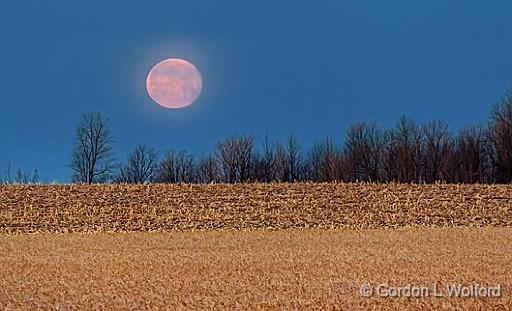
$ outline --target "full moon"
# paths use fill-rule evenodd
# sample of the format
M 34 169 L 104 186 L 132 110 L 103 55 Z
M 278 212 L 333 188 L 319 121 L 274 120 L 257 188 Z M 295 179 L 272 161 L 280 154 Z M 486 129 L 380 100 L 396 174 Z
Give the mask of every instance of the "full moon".
M 191 63 L 186 60 L 177 58 L 170 58 L 160 62 L 153 67 L 148 74 L 146 81 L 146 86 L 148 94 L 155 102 L 164 107 L 174 109 L 186 107 L 193 103 L 200 95 L 202 88 L 202 79 L 199 70 Z

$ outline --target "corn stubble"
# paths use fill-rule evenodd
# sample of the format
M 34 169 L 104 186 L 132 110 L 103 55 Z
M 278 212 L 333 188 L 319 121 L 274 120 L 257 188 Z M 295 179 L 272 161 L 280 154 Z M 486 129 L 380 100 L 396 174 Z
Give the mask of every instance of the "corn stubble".
M 393 228 L 409 226 L 447 227 L 452 226 L 491 226 L 510 227 L 512 223 L 512 186 L 488 185 L 456 185 L 350 184 L 320 184 L 299 183 L 295 184 L 248 184 L 232 185 L 220 184 L 198 185 L 82 185 L 0 186 L 0 233 L 159 231 L 229 229 L 290 229 L 295 228 L 348 229 Z
M 62 310 L 129 310 L 152 309 L 186 310 L 227 309 L 269 310 L 285 309 L 350 310 L 358 309 L 399 310 L 423 309 L 506 310 L 512 305 L 512 185 L 478 185 L 328 184 L 298 183 L 294 184 L 126 185 L 0 185 L 0 309 L 13 310 L 57 309 Z M 364 298 L 359 296 L 359 287 L 366 282 L 373 284 L 387 283 L 393 286 L 429 286 L 436 281 L 439 287 L 453 283 L 502 286 L 502 298 Z

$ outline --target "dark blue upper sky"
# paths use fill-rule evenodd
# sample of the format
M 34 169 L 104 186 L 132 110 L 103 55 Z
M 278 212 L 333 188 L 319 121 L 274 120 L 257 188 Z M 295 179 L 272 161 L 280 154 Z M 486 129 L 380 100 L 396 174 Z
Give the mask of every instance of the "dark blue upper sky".
M 507 0 L 480 1 L 464 0 L 413 1 L 409 0 L 351 0 L 295 1 L 273 0 L 245 1 L 236 0 L 124 1 L 104 0 L 5 0 L 0 5 L 0 168 L 12 161 L 13 166 L 27 169 L 38 168 L 44 181 L 68 182 L 72 171 L 68 168 L 76 125 L 84 112 L 101 112 L 110 118 L 110 124 L 116 138 L 116 154 L 120 160 L 139 143 L 146 143 L 160 150 L 184 148 L 196 153 L 211 150 L 217 140 L 236 134 L 253 134 L 260 139 L 266 131 L 276 140 L 293 133 L 307 146 L 328 135 L 341 143 L 346 128 L 356 121 L 373 120 L 384 126 L 392 125 L 400 114 L 405 114 L 419 121 L 439 118 L 449 123 L 454 131 L 466 125 L 485 122 L 491 108 L 512 82 L 512 2 Z M 153 103 L 145 91 L 145 76 L 155 63 L 170 57 L 183 57 L 194 63 L 203 74 L 203 93 L 194 105 L 182 110 L 168 110 Z

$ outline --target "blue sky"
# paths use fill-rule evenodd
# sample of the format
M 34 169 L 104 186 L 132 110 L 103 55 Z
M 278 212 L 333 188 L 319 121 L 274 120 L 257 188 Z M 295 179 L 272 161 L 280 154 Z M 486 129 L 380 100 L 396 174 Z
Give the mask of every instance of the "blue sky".
M 83 112 L 100 112 L 110 118 L 110 126 L 116 137 L 115 153 L 120 160 L 138 144 L 145 143 L 160 150 L 185 148 L 197 154 L 210 151 L 218 140 L 234 134 L 253 134 L 259 139 L 267 132 L 275 139 L 282 139 L 293 132 L 306 147 L 328 135 L 341 144 L 346 128 L 359 120 L 373 120 L 384 126 L 391 126 L 401 113 L 420 121 L 439 118 L 449 123 L 453 130 L 468 125 L 485 122 L 493 105 L 512 83 L 512 2 L 503 0 L 486 1 L 454 0 L 413 1 L 409 0 L 382 1 L 342 0 L 306 1 L 262 0 L 258 1 L 220 0 L 143 1 L 8 0 L 0 2 L 0 128 L 2 135 L 0 146 L 0 169 L 11 161 L 13 166 L 28 169 L 38 168 L 43 181 L 69 182 L 71 173 L 69 165 L 75 129 Z M 183 57 L 194 63 L 203 74 L 203 93 L 195 104 L 185 109 L 169 110 L 154 104 L 145 92 L 145 76 L 153 65 L 168 57 Z

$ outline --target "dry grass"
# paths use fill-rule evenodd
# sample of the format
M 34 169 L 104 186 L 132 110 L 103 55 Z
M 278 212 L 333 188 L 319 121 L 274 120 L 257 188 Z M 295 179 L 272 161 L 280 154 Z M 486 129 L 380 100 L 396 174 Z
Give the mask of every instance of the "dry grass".
M 0 186 L 0 309 L 85 309 L 171 309 L 305 309 L 362 309 L 395 310 L 427 309 L 508 310 L 512 300 L 512 186 L 466 185 L 446 185 L 300 184 L 187 185 Z M 377 284 L 429 286 L 437 281 L 439 289 L 450 283 L 493 285 L 501 284 L 503 297 L 499 298 L 361 298 L 358 289 L 366 282 Z
M 512 230 L 507 228 L 411 228 L 394 230 L 351 230 L 219 231 L 152 233 L 0 235 L 0 308 L 13 309 L 82 309 L 86 310 L 107 309 L 168 309 L 172 310 L 209 309 L 330 309 L 349 310 L 358 309 L 401 310 L 426 309 L 507 310 L 512 303 Z M 360 298 L 358 289 L 365 281 L 374 284 L 386 282 L 394 286 L 409 284 L 426 287 L 436 281 L 441 285 L 452 282 L 466 284 L 477 283 L 491 285 L 501 284 L 503 296 L 499 298 L 426 298 L 418 299 L 396 298 Z
M 102 185 L 84 186 L 76 185 L 54 186 L 0 186 L 0 233 L 58 232 L 166 231 L 200 229 L 270 229 L 311 228 L 333 229 L 346 228 L 354 229 L 387 228 L 414 226 L 450 227 L 455 226 L 493 226 L 512 227 L 512 186 L 466 185 L 440 185 L 310 184 L 300 183 L 296 184 L 193 185 Z

